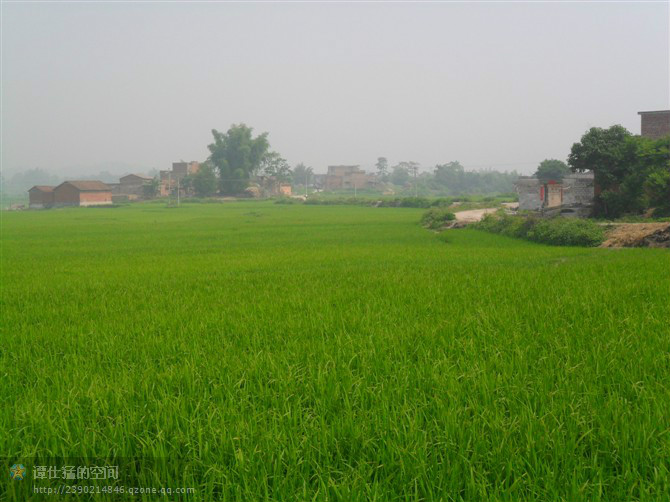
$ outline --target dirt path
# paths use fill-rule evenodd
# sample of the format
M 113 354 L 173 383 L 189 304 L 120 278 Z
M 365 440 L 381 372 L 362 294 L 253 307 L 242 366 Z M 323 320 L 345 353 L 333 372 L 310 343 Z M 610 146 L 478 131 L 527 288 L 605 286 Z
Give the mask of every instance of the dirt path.
M 484 215 L 497 211 L 497 208 L 487 208 L 485 209 L 478 209 L 470 210 L 455 212 L 456 221 L 460 222 L 471 223 L 480 221 Z

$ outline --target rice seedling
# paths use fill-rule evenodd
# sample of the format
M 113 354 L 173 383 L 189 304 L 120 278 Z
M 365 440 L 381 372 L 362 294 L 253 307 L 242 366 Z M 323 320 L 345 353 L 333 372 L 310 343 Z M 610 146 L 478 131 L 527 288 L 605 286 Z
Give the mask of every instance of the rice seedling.
M 662 500 L 670 496 L 670 301 L 669 255 L 665 250 L 552 247 L 474 230 L 450 230 L 436 236 L 418 224 L 424 209 L 288 205 L 258 202 L 188 205 L 169 210 L 157 204 L 141 204 L 105 210 L 72 209 L 4 214 L 2 218 L 2 309 L 0 447 L 9 465 L 67 457 L 122 465 L 118 483 L 130 487 L 193 487 L 194 493 L 169 495 L 95 493 L 92 500 Z M 0 500 L 51 500 L 6 475 L 0 480 Z M 135 471 L 126 468 L 131 458 L 140 464 Z M 81 500 L 79 495 L 63 494 L 58 499 Z

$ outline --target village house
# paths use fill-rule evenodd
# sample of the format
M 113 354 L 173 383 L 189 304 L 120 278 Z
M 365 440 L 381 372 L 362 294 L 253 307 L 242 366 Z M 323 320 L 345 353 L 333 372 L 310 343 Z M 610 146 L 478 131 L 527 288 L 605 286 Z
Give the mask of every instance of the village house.
M 119 178 L 119 183 L 112 187 L 112 193 L 115 195 L 122 195 L 127 196 L 129 200 L 134 200 L 144 196 L 144 186 L 150 183 L 154 178 L 139 174 L 129 174 Z
M 592 211 L 595 197 L 601 189 L 595 184 L 593 171 L 586 173 L 573 173 L 564 177 L 562 181 L 549 180 L 543 181 L 534 176 L 520 176 L 515 185 L 519 198 L 519 210 L 527 210 L 538 211 L 548 214 L 560 214 L 566 216 L 589 216 Z M 638 112 L 641 117 L 641 136 L 652 139 L 659 139 L 670 135 L 670 110 Z
M 189 162 L 173 162 L 171 170 L 163 170 L 159 171 L 159 195 L 164 197 L 169 195 L 181 182 L 186 176 L 193 175 L 199 171 L 200 165 L 198 161 L 193 161 Z
M 563 216 L 574 216 L 585 217 L 591 214 L 593 207 L 595 193 L 594 176 L 592 172 L 586 173 L 573 173 L 566 176 L 560 181 L 553 180 L 545 181 L 541 180 L 535 176 L 520 176 L 515 184 L 519 199 L 519 210 L 529 210 L 552 214 L 559 214 Z
M 53 206 L 54 202 L 54 186 L 49 186 L 37 185 L 28 190 L 29 196 L 29 208 L 38 209 L 49 208 Z
M 105 205 L 112 204 L 112 195 L 111 188 L 106 184 L 100 181 L 94 180 L 86 180 L 84 181 L 66 181 L 57 186 L 53 190 L 53 204 L 55 207 L 72 206 L 84 206 Z
M 661 110 L 659 111 L 649 111 L 637 112 L 641 117 L 641 136 L 652 139 L 659 139 L 670 135 L 670 110 Z
M 374 188 L 376 185 L 376 176 L 372 174 L 368 174 L 357 165 L 334 165 L 329 167 L 325 177 L 324 190 L 352 189 L 357 189 Z
M 280 181 L 274 176 L 258 175 L 253 180 L 252 190 L 247 189 L 246 192 L 254 197 L 269 196 L 283 196 L 288 197 L 292 196 L 292 185 L 289 183 Z

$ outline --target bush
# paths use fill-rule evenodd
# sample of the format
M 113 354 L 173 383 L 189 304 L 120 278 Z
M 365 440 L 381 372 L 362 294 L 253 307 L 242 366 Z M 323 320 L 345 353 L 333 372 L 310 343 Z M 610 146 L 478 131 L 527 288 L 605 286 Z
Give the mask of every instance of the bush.
M 455 214 L 449 211 L 445 208 L 431 208 L 421 217 L 421 224 L 428 228 L 436 230 L 442 228 L 449 222 L 455 220 Z
M 558 217 L 547 219 L 542 219 L 532 216 L 512 216 L 499 212 L 492 214 L 486 215 L 480 222 L 474 225 L 475 228 L 512 237 L 522 238 L 536 242 L 562 246 L 596 246 L 602 243 L 605 237 L 605 231 L 603 227 L 590 220 L 586 220 Z
M 296 199 L 288 197 L 279 197 L 273 202 L 276 204 L 281 204 L 288 205 L 299 204 L 303 203 L 303 199 Z
M 540 220 L 527 233 L 529 240 L 555 245 L 572 246 L 583 246 L 588 247 L 597 246 L 603 242 L 605 235 L 604 227 L 590 220 L 584 220 L 558 217 L 547 220 Z

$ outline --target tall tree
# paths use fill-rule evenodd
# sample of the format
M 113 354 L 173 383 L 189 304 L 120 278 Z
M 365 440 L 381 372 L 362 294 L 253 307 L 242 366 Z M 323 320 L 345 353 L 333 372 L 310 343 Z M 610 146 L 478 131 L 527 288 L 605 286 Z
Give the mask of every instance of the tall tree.
M 313 170 L 311 167 L 307 167 L 304 163 L 299 163 L 294 167 L 293 172 L 292 178 L 294 183 L 304 185 L 305 187 L 311 182 L 313 175 Z
M 401 163 L 393 167 L 392 172 L 390 178 L 393 184 L 401 186 L 406 184 L 410 180 L 410 175 L 408 170 L 404 163 Z
M 376 163 L 377 175 L 382 181 L 386 181 L 388 177 L 388 161 L 386 157 L 379 157 Z
M 538 178 L 544 181 L 551 181 L 549 180 L 561 181 L 565 175 L 570 174 L 570 169 L 565 162 L 555 159 L 544 159 L 539 165 L 535 174 Z
M 594 171 L 595 181 L 603 188 L 607 188 L 613 184 L 618 184 L 627 170 L 626 153 L 626 147 L 627 139 L 633 135 L 621 125 L 614 125 L 607 129 L 593 127 L 584 134 L 579 142 L 573 144 L 568 159 L 568 164 L 572 170 L 581 172 L 588 171 Z
M 291 181 L 292 173 L 290 166 L 287 161 L 276 152 L 269 152 L 263 159 L 261 163 L 261 167 L 265 175 L 273 177 L 277 182 L 287 182 Z
M 258 172 L 264 159 L 268 153 L 269 148 L 268 133 L 263 133 L 255 137 L 253 135 L 253 129 L 243 124 L 232 125 L 226 133 L 222 133 L 214 129 L 212 131 L 214 142 L 208 146 L 211 154 L 209 159 L 219 172 L 219 182 L 222 193 L 241 193 L 247 185 L 250 177 Z

